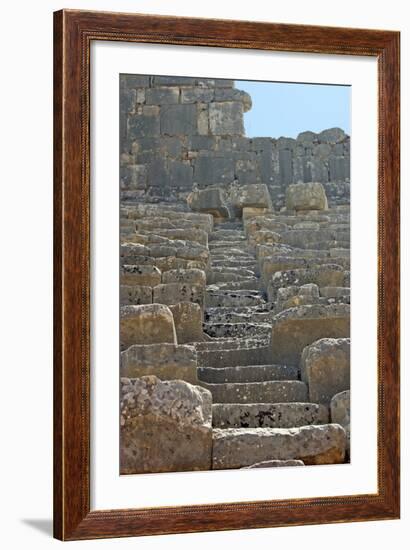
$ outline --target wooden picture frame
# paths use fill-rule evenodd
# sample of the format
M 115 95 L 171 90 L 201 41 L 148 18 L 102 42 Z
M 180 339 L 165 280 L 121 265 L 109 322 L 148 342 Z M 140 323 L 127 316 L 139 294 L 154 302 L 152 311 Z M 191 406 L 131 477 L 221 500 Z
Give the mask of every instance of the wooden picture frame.
M 389 519 L 398 518 L 400 506 L 399 445 L 399 115 L 399 32 L 388 31 L 168 17 L 144 15 L 65 10 L 54 13 L 54 387 L 54 537 L 65 540 L 269 527 Z M 279 500 L 139 509 L 90 510 L 90 165 L 89 120 L 90 46 L 93 40 L 158 43 L 167 44 L 367 56 L 377 57 L 379 99 L 378 174 L 378 494 Z

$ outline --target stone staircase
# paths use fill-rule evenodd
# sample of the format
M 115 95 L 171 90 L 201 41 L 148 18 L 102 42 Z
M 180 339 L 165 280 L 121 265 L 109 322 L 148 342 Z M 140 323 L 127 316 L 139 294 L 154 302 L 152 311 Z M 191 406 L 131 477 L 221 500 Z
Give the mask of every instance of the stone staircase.
M 260 277 L 258 261 L 248 241 L 241 221 L 220 222 L 209 236 L 210 268 L 208 279 L 212 283 L 207 286 L 205 296 L 204 331 L 212 340 L 197 345 L 199 383 L 212 393 L 212 424 L 221 454 L 214 457 L 214 463 L 218 468 L 229 467 L 229 461 L 225 462 L 223 457 L 226 450 L 223 443 L 226 439 L 231 447 L 236 439 L 252 438 L 267 427 L 271 431 L 262 438 L 268 449 L 271 441 L 281 435 L 280 430 L 305 426 L 327 425 L 329 421 L 328 408 L 320 404 L 308 402 L 308 389 L 306 383 L 300 380 L 299 366 L 266 363 L 270 355 L 272 323 L 272 313 L 276 304 L 267 302 Z M 257 462 L 260 457 L 252 454 L 250 447 L 247 455 L 242 458 L 241 467 L 247 467 Z M 269 460 L 278 459 L 267 450 Z
M 121 279 L 122 412 L 121 461 L 122 473 L 266 467 L 341 463 L 349 459 L 349 312 L 350 294 L 348 234 L 349 211 L 343 208 L 298 213 L 291 211 L 261 213 L 251 206 L 250 217 L 219 219 L 205 212 L 199 213 L 164 205 L 130 205 L 122 216 Z M 172 449 L 173 460 L 169 460 L 165 449 Z M 168 405 L 161 407 L 161 399 L 166 396 Z M 145 414 L 150 428 L 145 432 Z

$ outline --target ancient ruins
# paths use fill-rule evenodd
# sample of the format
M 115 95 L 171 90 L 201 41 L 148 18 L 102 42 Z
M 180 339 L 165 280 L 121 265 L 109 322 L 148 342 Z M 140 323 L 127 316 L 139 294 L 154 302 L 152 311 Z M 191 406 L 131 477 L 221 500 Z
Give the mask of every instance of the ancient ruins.
M 336 464 L 350 461 L 350 414 L 350 137 L 336 127 L 317 134 L 307 131 L 295 138 L 246 138 L 243 114 L 253 105 L 248 94 L 234 87 L 234 81 L 176 77 L 122 75 L 120 88 L 121 178 L 121 267 L 121 389 L 121 474 L 152 472 Z

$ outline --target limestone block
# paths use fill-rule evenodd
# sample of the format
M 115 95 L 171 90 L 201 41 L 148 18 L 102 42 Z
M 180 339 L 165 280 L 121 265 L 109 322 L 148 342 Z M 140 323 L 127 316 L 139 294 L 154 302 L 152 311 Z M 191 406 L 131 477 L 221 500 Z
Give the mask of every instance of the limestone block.
M 252 105 L 252 101 L 251 97 L 247 92 L 234 88 L 215 88 L 215 101 L 241 101 L 243 104 L 243 112 L 246 112 L 251 109 Z
M 277 289 L 284 287 L 293 285 L 300 286 L 310 283 L 314 283 L 320 287 L 327 286 L 343 286 L 344 276 L 344 268 L 335 264 L 323 264 L 316 267 L 301 268 L 288 270 L 278 271 L 273 274 L 268 284 L 268 293 L 269 301 L 276 301 Z
M 272 359 L 274 363 L 295 365 L 299 364 L 301 353 L 305 347 L 322 338 L 350 338 L 350 306 L 345 304 L 334 304 L 330 305 L 309 305 L 290 308 L 272 317 Z
M 196 112 L 197 114 L 196 106 L 192 104 L 178 104 L 176 105 L 165 105 L 161 106 L 160 120 L 161 134 L 174 135 L 191 135 L 197 133 L 197 119 Z
M 308 283 L 303 285 L 299 288 L 298 294 L 301 296 L 307 296 L 311 298 L 319 298 L 319 286 L 313 283 Z
M 151 77 L 152 81 L 152 85 L 157 86 L 192 86 L 196 85 L 196 79 L 192 77 L 174 76 L 155 76 Z
M 211 102 L 214 98 L 215 90 L 210 87 L 203 87 L 198 86 L 194 87 L 181 88 L 181 103 L 192 103 L 203 102 L 207 103 Z
M 206 155 L 199 155 L 195 161 L 194 170 L 194 181 L 200 185 L 228 183 L 232 182 L 234 179 L 234 162 L 232 158 L 224 157 L 217 157 Z
M 121 376 L 129 378 L 138 378 L 148 375 L 155 375 L 162 380 L 171 380 L 180 379 L 194 384 L 198 384 L 197 373 L 197 361 L 196 352 L 193 347 L 185 345 L 178 345 L 167 343 L 160 344 L 140 345 L 133 345 L 121 353 Z
M 309 398 L 312 402 L 328 404 L 334 395 L 342 391 L 350 389 L 350 338 L 323 338 L 305 347 L 302 353 L 300 365 L 301 371 L 301 378 L 308 384 L 309 392 Z
M 192 189 L 193 175 L 193 169 L 191 165 L 188 161 L 168 160 L 169 184 L 173 189 L 188 190 Z
M 339 128 L 335 127 L 335 128 L 326 129 L 318 134 L 318 140 L 323 143 L 330 143 L 334 144 L 343 141 L 347 136 L 343 130 Z
M 255 231 L 255 232 L 251 234 L 249 238 L 249 242 L 250 246 L 254 247 L 260 245 L 266 245 L 275 244 L 280 242 L 281 238 L 280 234 L 276 232 L 264 229 L 264 230 Z
M 179 99 L 179 87 L 159 87 L 157 88 L 147 88 L 145 95 L 145 101 L 147 105 L 153 105 L 174 104 L 178 103 Z
M 220 188 L 209 188 L 207 189 L 194 191 L 187 196 L 187 204 L 192 210 L 196 211 L 209 213 L 218 218 L 229 218 L 229 211 L 223 199 Z
M 193 342 L 203 341 L 205 338 L 202 325 L 203 317 L 202 307 L 199 304 L 190 302 L 181 302 L 174 305 L 170 305 L 170 310 L 172 311 L 177 337 L 177 341 L 182 344 Z
M 120 279 L 121 285 L 131 285 L 155 286 L 161 283 L 161 272 L 156 266 L 150 265 L 128 265 L 126 264 L 122 266 Z
M 298 141 L 310 144 L 317 140 L 318 138 L 317 134 L 311 131 L 305 131 L 300 133 L 299 133 L 296 139 Z
M 134 344 L 177 343 L 174 323 L 172 313 L 166 305 L 156 303 L 147 305 L 127 305 L 121 307 L 120 316 L 120 334 L 121 348 L 125 349 Z
M 152 304 L 152 286 L 147 286 L 135 285 L 137 286 L 123 285 L 121 283 L 120 290 L 120 301 L 121 305 L 131 305 Z
M 230 199 L 235 208 L 242 212 L 243 207 L 262 208 L 266 208 L 271 211 L 272 207 L 272 204 L 268 188 L 265 184 L 250 184 L 246 185 L 236 186 L 231 189 L 230 195 Z
M 209 106 L 209 128 L 212 135 L 244 135 L 243 112 L 243 105 L 242 101 L 227 101 L 223 102 L 212 102 Z
M 288 210 L 294 210 L 298 211 L 303 210 L 327 210 L 328 208 L 326 194 L 323 185 L 320 183 L 317 182 L 313 183 L 301 183 L 289 185 L 286 191 L 286 206 Z
M 135 164 L 131 164 L 133 165 L 121 166 L 121 189 L 135 190 L 138 189 L 145 189 L 146 185 L 147 169 L 145 165 Z
M 345 429 L 347 437 L 347 450 L 350 455 L 350 390 L 346 390 L 337 394 L 333 396 L 330 402 L 331 422 L 339 424 Z
M 130 88 L 149 87 L 149 76 L 138 75 L 124 74 L 120 74 L 120 85 L 122 90 L 126 88 Z
M 121 244 L 120 251 L 120 257 L 125 259 L 128 258 L 134 258 L 140 256 L 149 256 L 150 252 L 149 248 L 145 246 L 138 243 L 125 243 Z M 129 264 L 134 263 L 139 263 L 137 262 L 124 262 Z
M 271 212 L 271 208 L 270 208 L 247 207 L 247 206 L 242 208 L 242 216 L 243 220 L 246 220 L 261 216 L 262 217 Z
M 208 233 L 202 229 L 195 228 L 192 223 L 191 225 L 184 228 L 154 229 L 156 235 L 161 236 L 167 238 L 171 240 L 189 240 L 196 243 L 206 246 L 208 245 Z
M 164 273 L 162 279 L 162 283 L 187 283 L 195 285 L 199 285 L 206 286 L 206 275 L 204 271 L 199 269 L 179 269 L 177 270 L 170 270 Z
M 256 155 L 254 159 L 240 159 L 236 161 L 235 168 L 235 173 L 239 184 L 255 184 L 261 181 Z
M 195 285 L 187 283 L 167 283 L 158 285 L 153 288 L 153 302 L 160 304 L 173 305 L 182 302 L 192 302 L 200 305 L 201 309 L 203 307 L 205 290 L 203 285 Z
M 287 186 L 293 182 L 293 173 L 292 158 L 292 154 L 291 150 L 283 149 L 278 150 L 279 170 L 279 181 L 282 186 Z
M 271 428 L 247 428 L 213 429 L 213 450 L 212 469 L 220 469 L 238 468 L 269 460 L 301 460 L 306 464 L 332 464 L 343 463 L 345 457 L 346 439 L 345 431 L 339 424 L 327 424 L 323 425 L 313 425 L 289 429 Z
M 211 398 L 210 393 L 198 386 L 194 386 L 182 380 L 162 381 L 153 375 L 135 379 L 123 378 L 121 384 L 120 474 L 176 471 L 207 470 L 211 468 L 212 439 L 211 418 Z
M 261 216 L 251 218 L 244 221 L 244 226 L 245 232 L 248 236 L 258 231 L 262 230 L 279 231 L 283 231 L 289 228 L 287 225 L 281 222 L 276 221 L 273 217 L 264 216 L 260 215 Z
M 158 116 L 152 115 L 136 114 L 128 117 L 128 128 L 127 132 L 129 140 L 134 140 L 139 139 L 145 137 L 154 137 L 160 135 L 160 121 Z
M 212 407 L 213 423 L 213 427 L 226 428 L 290 428 L 316 424 L 325 424 L 329 422 L 329 412 L 328 407 L 320 404 L 298 402 L 290 403 L 254 403 L 250 404 L 234 403 L 214 403 Z M 340 423 L 333 420 L 331 422 Z
M 331 298 L 337 298 L 350 297 L 350 288 L 348 287 L 334 287 L 328 286 L 330 287 L 324 287 L 320 288 L 320 294 L 322 297 Z
M 185 243 L 185 246 L 178 248 L 177 253 L 177 258 L 182 259 L 201 262 L 207 263 L 209 259 L 209 252 L 208 248 L 203 246 L 192 243 Z

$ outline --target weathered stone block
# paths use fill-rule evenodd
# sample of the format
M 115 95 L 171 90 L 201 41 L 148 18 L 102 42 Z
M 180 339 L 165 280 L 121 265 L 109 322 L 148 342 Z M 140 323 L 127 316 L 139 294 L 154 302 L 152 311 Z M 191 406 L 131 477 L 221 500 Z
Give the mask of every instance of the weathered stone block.
M 185 345 L 166 344 L 134 345 L 121 353 L 121 376 L 129 378 L 138 378 L 148 375 L 154 375 L 163 380 L 171 380 L 180 379 L 194 384 L 198 384 L 197 373 L 197 363 L 196 352 L 193 347 Z
M 221 191 L 219 188 L 209 188 L 202 190 L 196 190 L 191 193 L 190 194 L 187 199 L 187 203 L 192 210 L 196 211 L 209 213 L 218 218 L 229 218 L 229 211 L 223 199 Z
M 121 89 L 128 88 L 132 88 L 149 87 L 149 81 L 150 77 L 145 75 L 121 74 L 120 77 L 120 85 Z
M 203 155 L 199 155 L 195 162 L 194 169 L 194 181 L 200 185 L 203 184 L 218 184 L 230 182 L 234 181 L 234 162 L 232 158 L 214 157 Z
M 179 269 L 177 270 L 170 270 L 164 273 L 162 279 L 162 283 L 187 283 L 195 285 L 206 286 L 206 275 L 204 271 L 199 269 Z
M 201 306 L 199 304 L 190 302 L 181 302 L 174 305 L 170 305 L 170 310 L 172 311 L 178 342 L 182 344 L 193 342 L 203 341 L 205 338 L 202 327 L 203 314 Z
M 331 422 L 339 424 L 345 429 L 347 437 L 347 451 L 350 456 L 350 390 L 347 390 L 334 395 L 330 402 Z
M 185 189 L 187 190 L 192 188 L 193 174 L 193 168 L 189 162 L 184 162 L 176 160 L 168 160 L 169 184 L 174 189 Z
M 325 338 L 317 341 L 304 348 L 302 353 L 300 365 L 301 369 L 301 379 L 308 383 L 309 393 L 309 398 L 312 402 L 328 404 L 334 395 L 342 391 L 350 389 L 350 338 Z
M 192 86 L 196 85 L 196 79 L 191 77 L 177 76 L 153 76 L 152 79 L 152 84 L 156 86 Z
M 327 210 L 328 207 L 326 194 L 323 185 L 320 183 L 317 182 L 313 183 L 301 183 L 289 185 L 286 191 L 286 207 L 290 210 L 294 210 L 298 211 L 303 210 Z
M 324 264 L 316 267 L 300 268 L 275 272 L 268 284 L 268 296 L 270 301 L 275 301 L 278 289 L 284 287 L 295 285 L 300 286 L 312 283 L 320 287 L 331 286 L 342 286 L 344 279 L 344 268 L 335 264 Z
M 121 188 L 130 190 L 137 189 L 145 189 L 147 180 L 147 167 L 144 165 L 140 165 L 129 165 L 121 167 Z
M 165 105 L 161 107 L 160 122 L 161 134 L 176 135 L 189 135 L 197 133 L 197 117 L 196 115 L 197 111 L 195 105 L 188 104 L 186 105 Z
M 301 353 L 305 347 L 322 338 L 348 338 L 350 334 L 350 306 L 345 304 L 335 304 L 331 305 L 309 305 L 290 308 L 274 316 L 272 320 L 272 361 L 276 363 L 295 365 L 299 364 Z
M 309 425 L 324 424 L 329 423 L 329 412 L 328 407 L 319 404 L 298 402 L 291 403 L 254 403 L 250 404 L 228 403 L 215 403 L 212 407 L 213 426 L 220 428 L 291 428 Z
M 320 142 L 329 143 L 338 143 L 344 140 L 347 136 L 343 130 L 339 128 L 335 127 L 335 128 L 326 129 L 318 134 L 318 139 Z
M 265 184 L 250 184 L 232 188 L 230 195 L 231 200 L 235 208 L 241 212 L 244 207 L 261 208 L 272 209 L 272 204 L 268 189 Z
M 317 134 L 311 131 L 306 131 L 299 133 L 296 139 L 301 142 L 308 143 L 312 143 L 318 139 L 318 138 Z
M 244 135 L 243 114 L 243 103 L 240 101 L 227 101 L 225 102 L 213 102 L 209 104 L 209 126 L 211 134 L 216 135 Z
M 198 87 L 181 88 L 181 103 L 192 103 L 203 102 L 208 103 L 213 100 L 215 91 L 214 88 L 198 86 Z
M 272 245 L 281 241 L 281 235 L 273 231 L 267 230 L 261 230 L 253 233 L 249 238 L 249 243 L 251 247 L 255 247 L 259 245 Z
M 258 168 L 257 160 L 256 158 L 253 160 L 243 160 L 241 159 L 236 161 L 235 169 L 235 173 L 239 184 L 255 184 L 260 182 L 261 180 L 260 174 Z
M 136 104 L 136 89 L 122 88 L 120 94 L 120 105 L 121 111 L 126 113 L 130 113 L 134 112 Z
M 125 349 L 134 344 L 177 343 L 174 323 L 172 313 L 166 305 L 156 303 L 148 305 L 129 305 L 121 307 L 120 318 L 120 334 L 121 348 Z
M 120 281 L 122 285 L 132 285 L 155 286 L 161 283 L 161 273 L 156 266 L 148 265 L 123 265 L 121 271 Z
M 220 403 L 276 403 L 299 402 L 306 402 L 307 398 L 307 389 L 306 384 L 298 380 L 284 380 L 280 381 L 274 380 L 274 381 L 238 383 L 213 384 L 202 382 L 202 385 L 211 391 L 214 401 Z
M 163 88 L 150 88 L 146 90 L 145 99 L 147 105 L 156 105 L 173 104 L 177 104 L 179 100 L 179 87 L 165 87 Z
M 243 106 L 243 112 L 246 112 L 250 110 L 252 106 L 252 101 L 251 97 L 247 92 L 234 88 L 225 88 L 215 88 L 215 99 L 217 102 L 224 101 L 238 101 L 242 102 Z
M 213 452 L 212 469 L 220 469 L 238 468 L 269 460 L 285 460 L 294 459 L 301 460 L 306 464 L 332 464 L 343 463 L 345 457 L 346 439 L 345 431 L 339 424 L 325 424 L 327 425 L 307 426 L 290 429 L 261 428 L 253 429 L 242 428 L 238 429 L 234 428 L 221 430 L 213 429 Z
M 292 155 L 292 151 L 285 149 L 279 149 L 279 155 L 278 159 L 279 163 L 279 180 L 282 186 L 286 186 L 293 182 L 293 176 Z
M 204 295 L 205 291 L 203 285 L 195 285 L 184 283 L 169 283 L 165 284 L 160 284 L 153 288 L 153 302 L 160 304 L 173 305 L 182 302 L 192 302 L 198 304 L 203 308 L 204 300 Z
M 158 116 L 151 116 L 140 114 L 136 114 L 128 117 L 128 130 L 127 132 L 128 138 L 132 140 L 147 137 L 159 136 L 160 132 L 160 122 Z
M 121 385 L 120 469 L 122 474 L 175 471 L 206 470 L 211 468 L 212 439 L 211 418 L 211 398 L 210 393 L 198 386 L 194 386 L 181 380 L 162 381 L 153 375 L 135 379 L 122 378 Z
M 152 304 L 152 286 L 143 286 L 139 285 L 135 286 L 125 285 L 120 285 L 120 301 L 121 305 L 131 305 Z
M 245 220 L 260 216 L 262 216 L 262 217 L 271 212 L 271 208 L 246 207 L 246 206 L 242 208 L 242 216 L 243 220 Z

